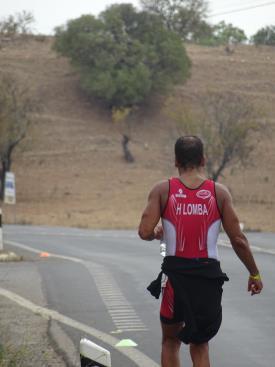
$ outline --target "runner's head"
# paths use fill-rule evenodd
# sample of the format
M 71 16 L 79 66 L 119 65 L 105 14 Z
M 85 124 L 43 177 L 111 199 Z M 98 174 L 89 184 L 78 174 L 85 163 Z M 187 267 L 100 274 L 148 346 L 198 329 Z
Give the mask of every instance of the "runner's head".
M 185 170 L 190 169 L 199 168 L 205 165 L 203 143 L 199 137 L 195 136 L 183 136 L 178 138 L 175 144 L 175 164 L 177 168 Z

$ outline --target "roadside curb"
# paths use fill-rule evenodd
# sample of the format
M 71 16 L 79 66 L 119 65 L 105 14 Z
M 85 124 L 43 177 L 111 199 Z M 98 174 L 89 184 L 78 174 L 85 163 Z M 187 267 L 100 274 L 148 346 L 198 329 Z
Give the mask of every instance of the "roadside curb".
M 56 352 L 64 361 L 67 367 L 75 367 L 79 366 L 79 354 L 74 344 L 70 338 L 62 329 L 61 325 L 56 321 L 49 317 L 48 324 L 48 328 L 47 333 L 52 346 Z
M 16 262 L 21 261 L 23 260 L 23 256 L 17 255 L 16 253 L 7 251 L 0 251 L 0 262 Z

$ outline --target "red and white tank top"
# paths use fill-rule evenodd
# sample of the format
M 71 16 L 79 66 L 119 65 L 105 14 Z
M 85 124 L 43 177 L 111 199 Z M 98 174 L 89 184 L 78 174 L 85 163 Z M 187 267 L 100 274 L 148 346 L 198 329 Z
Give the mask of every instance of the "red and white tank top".
M 189 258 L 211 258 L 218 259 L 218 254 L 217 243 L 221 222 L 221 215 L 217 203 L 215 188 L 215 183 L 211 180 L 205 180 L 197 189 L 191 189 L 187 187 L 181 182 L 179 178 L 171 178 L 169 181 L 169 193 L 167 203 L 162 215 L 162 221 L 164 232 L 164 241 L 166 244 L 166 256 L 175 256 Z

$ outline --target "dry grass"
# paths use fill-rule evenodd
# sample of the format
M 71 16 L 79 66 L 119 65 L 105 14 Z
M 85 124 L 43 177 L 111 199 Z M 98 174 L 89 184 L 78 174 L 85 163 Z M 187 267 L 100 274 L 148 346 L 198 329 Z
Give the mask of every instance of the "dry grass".
M 136 161 L 132 166 L 122 160 L 121 139 L 122 128 L 112 124 L 109 113 L 98 104 L 85 98 L 79 89 L 77 76 L 66 60 L 57 56 L 51 49 L 51 39 L 39 43 L 34 40 L 21 45 L 11 46 L 0 51 L 0 68 L 14 72 L 21 80 L 30 85 L 33 92 L 41 101 L 41 112 L 33 117 L 34 122 L 30 137 L 26 139 L 23 146 L 17 150 L 13 168 L 17 176 L 18 203 L 15 210 L 11 207 L 5 207 L 5 222 L 15 222 L 15 215 L 17 223 L 26 223 L 101 228 L 135 228 L 138 224 L 140 213 L 145 203 L 148 191 L 154 182 L 176 173 L 173 167 L 173 143 L 176 136 L 175 126 L 161 109 L 162 101 L 155 102 L 153 106 L 144 108 L 132 125 L 131 134 L 134 140 L 131 145 Z M 233 55 L 227 57 L 222 48 L 210 48 L 194 46 L 188 46 L 188 51 L 193 63 L 192 77 L 187 84 L 176 89 L 177 98 L 184 99 L 190 93 L 198 93 L 208 89 L 231 90 L 248 95 L 251 100 L 260 107 L 274 124 L 275 106 L 275 48 L 256 48 L 248 46 L 239 47 Z M 245 169 L 238 167 L 227 171 L 222 181 L 228 185 L 233 192 L 240 217 L 247 228 L 274 231 L 275 225 L 274 216 L 275 212 L 274 193 L 275 161 L 274 145 L 275 137 L 273 129 L 258 145 L 251 160 L 251 166 Z

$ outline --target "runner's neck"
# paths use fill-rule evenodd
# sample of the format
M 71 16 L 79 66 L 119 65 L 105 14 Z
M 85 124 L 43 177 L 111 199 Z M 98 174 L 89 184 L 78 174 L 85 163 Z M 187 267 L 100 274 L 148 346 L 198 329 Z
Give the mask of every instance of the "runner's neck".
M 200 169 L 191 169 L 189 170 L 179 171 L 179 179 L 183 184 L 189 188 L 193 189 L 199 187 L 206 179 L 206 178 Z

